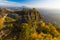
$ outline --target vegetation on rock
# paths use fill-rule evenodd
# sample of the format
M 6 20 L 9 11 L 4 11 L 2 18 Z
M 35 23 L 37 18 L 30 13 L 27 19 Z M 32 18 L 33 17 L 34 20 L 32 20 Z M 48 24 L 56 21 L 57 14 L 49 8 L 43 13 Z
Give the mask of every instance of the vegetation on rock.
M 17 15 L 18 13 L 18 19 L 15 20 L 9 17 L 6 17 L 5 23 L 6 22 L 14 22 L 12 23 L 11 23 L 0 30 L 3 31 L 3 33 L 6 33 L 0 37 L 1 40 L 60 40 L 60 26 L 57 26 L 50 23 L 46 23 L 43 21 L 43 17 L 35 8 L 31 9 L 25 9 L 25 8 L 21 11 L 16 12 Z M 6 31 L 4 31 L 5 29 Z M 15 16 L 16 16 L 16 15 L 15 14 Z M 7 30 L 7 29 L 8 29 L 9 30 Z M 8 33 L 7 34 L 7 32 L 8 32 Z M 0 34 L 1 34 L 1 33 L 0 32 Z

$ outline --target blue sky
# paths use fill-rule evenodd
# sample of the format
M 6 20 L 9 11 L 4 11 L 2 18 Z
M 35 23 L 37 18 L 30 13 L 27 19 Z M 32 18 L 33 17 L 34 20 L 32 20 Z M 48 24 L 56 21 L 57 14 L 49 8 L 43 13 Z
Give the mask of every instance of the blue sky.
M 29 7 L 42 8 L 49 8 L 60 9 L 60 0 L 0 0 L 0 6 L 9 6 L 13 7 L 17 6 L 15 7 L 25 6 Z
M 43 0 L 8 0 L 6 1 L 15 2 L 23 4 L 26 4 L 31 5 L 29 4 L 41 3 L 45 1 Z
M 26 4 L 33 3 L 40 1 L 41 2 L 43 0 L 7 0 L 10 1 L 17 2 L 24 3 L 28 3 Z

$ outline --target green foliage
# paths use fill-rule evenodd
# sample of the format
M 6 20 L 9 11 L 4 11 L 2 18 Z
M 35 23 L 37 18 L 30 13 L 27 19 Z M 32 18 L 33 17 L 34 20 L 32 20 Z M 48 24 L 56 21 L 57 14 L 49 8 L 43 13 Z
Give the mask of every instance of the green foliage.
M 17 21 L 15 19 L 8 17 L 6 17 L 5 20 L 5 22 L 12 22 Z
M 29 34 L 30 34 L 31 30 L 30 30 L 29 24 L 26 23 L 23 23 L 21 26 L 22 28 L 21 32 L 20 32 L 21 37 L 20 40 L 28 40 L 29 39 Z M 22 38 L 22 39 L 21 38 Z M 24 38 L 24 39 L 23 39 Z

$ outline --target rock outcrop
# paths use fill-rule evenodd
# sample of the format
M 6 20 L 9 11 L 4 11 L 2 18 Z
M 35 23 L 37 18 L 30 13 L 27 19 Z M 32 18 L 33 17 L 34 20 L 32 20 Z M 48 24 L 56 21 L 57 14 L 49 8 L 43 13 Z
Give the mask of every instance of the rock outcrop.
M 9 12 L 14 12 L 5 8 L 0 8 L 0 27 L 3 27 L 3 22 L 4 24 L 5 19 Z
M 43 18 L 40 14 L 35 8 L 31 9 L 27 9 L 19 10 L 12 10 L 4 8 L 0 8 L 0 26 L 2 26 L 6 17 L 9 13 L 13 14 L 18 14 L 18 18 L 16 22 L 20 24 L 21 23 L 28 22 L 30 19 L 32 22 L 36 20 L 37 21 L 42 19 Z M 15 16 L 16 16 L 17 15 L 15 15 Z
M 17 23 L 22 23 L 30 21 L 29 20 L 33 22 L 35 21 L 39 21 L 44 18 L 42 17 L 44 16 L 40 15 L 40 14 L 37 10 L 33 8 L 34 9 L 24 9 L 21 11 L 15 11 L 14 13 L 18 14 L 19 17 L 17 21 L 19 22 Z

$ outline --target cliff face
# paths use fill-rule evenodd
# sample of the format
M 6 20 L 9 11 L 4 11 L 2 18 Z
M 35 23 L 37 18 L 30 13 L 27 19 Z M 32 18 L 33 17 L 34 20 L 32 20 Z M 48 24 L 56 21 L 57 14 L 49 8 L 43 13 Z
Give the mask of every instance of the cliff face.
M 42 17 L 39 12 L 34 8 L 32 9 L 28 9 L 24 8 L 23 10 L 12 10 L 4 8 L 0 8 L 0 26 L 3 25 L 4 22 L 6 17 L 8 14 L 8 13 L 15 14 L 17 14 L 17 17 L 16 23 L 20 24 L 23 23 L 30 21 L 32 22 L 37 21 L 41 21 L 39 20 L 43 19 L 43 15 Z M 16 16 L 16 15 L 15 15 L 15 16 Z
M 15 11 L 16 14 L 18 14 L 18 18 L 19 17 L 17 21 L 19 23 L 24 23 L 30 21 L 34 22 L 35 21 L 39 21 L 44 18 L 42 17 L 44 16 L 40 15 L 40 14 L 37 10 L 33 8 L 34 9 L 29 10 L 31 9 L 24 9 L 21 11 Z

